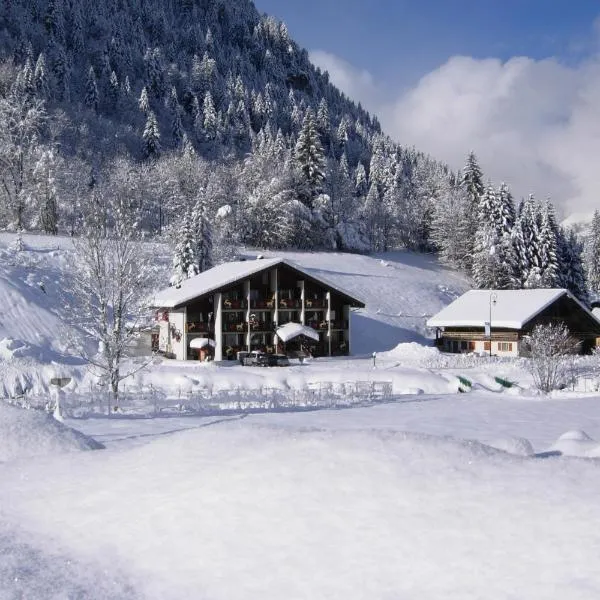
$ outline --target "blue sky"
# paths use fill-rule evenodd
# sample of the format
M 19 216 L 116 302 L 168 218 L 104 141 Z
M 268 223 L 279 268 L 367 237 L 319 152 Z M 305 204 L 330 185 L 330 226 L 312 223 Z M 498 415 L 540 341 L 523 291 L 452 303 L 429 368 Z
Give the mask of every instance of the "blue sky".
M 293 38 L 310 52 L 312 61 L 330 73 L 331 80 L 351 97 L 379 116 L 385 132 L 404 145 L 416 147 L 459 169 L 468 151 L 476 151 L 486 175 L 495 183 L 508 182 L 517 198 L 532 193 L 539 199 L 550 197 L 566 216 L 572 213 L 588 213 L 600 207 L 600 181 L 597 177 L 597 158 L 600 148 L 600 2 L 585 0 L 373 0 L 369 3 L 360 0 L 254 0 L 258 9 L 285 21 Z
M 358 67 L 367 69 L 377 77 L 392 76 L 396 79 L 413 79 L 443 63 L 451 56 L 461 54 L 479 58 L 494 57 L 504 59 L 520 55 L 539 59 L 556 55 L 569 62 L 579 60 L 588 50 L 593 38 L 591 27 L 594 19 L 600 15 L 600 2 L 583 0 L 373 0 L 369 3 L 359 0 L 256 0 L 257 8 L 286 22 L 294 39 L 309 50 L 323 50 L 333 53 Z

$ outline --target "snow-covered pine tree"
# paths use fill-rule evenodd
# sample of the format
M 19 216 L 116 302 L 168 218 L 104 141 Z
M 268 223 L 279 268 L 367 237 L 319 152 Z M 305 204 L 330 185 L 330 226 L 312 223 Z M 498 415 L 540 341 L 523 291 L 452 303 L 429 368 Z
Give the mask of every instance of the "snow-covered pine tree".
M 559 287 L 561 282 L 560 272 L 558 240 L 558 228 L 555 217 L 553 206 L 548 199 L 544 204 L 538 207 L 540 224 L 538 241 L 540 265 L 540 287 L 552 288 Z
M 34 75 L 35 86 L 37 95 L 41 100 L 47 100 L 50 95 L 46 61 L 43 51 L 38 57 L 35 68 Z
M 541 286 L 541 269 L 538 244 L 539 236 L 538 211 L 534 197 L 530 196 L 528 200 L 521 203 L 518 218 L 515 225 L 513 238 L 516 260 L 516 277 L 520 283 L 520 287 L 533 288 Z
M 464 260 L 465 246 L 463 231 L 457 225 L 466 222 L 470 217 L 470 202 L 465 189 L 460 183 L 460 178 L 454 175 L 443 181 L 436 201 L 433 207 L 431 224 L 430 241 L 438 251 L 441 262 L 454 268 L 465 268 Z
M 203 129 L 206 140 L 210 142 L 216 141 L 218 136 L 219 122 L 212 95 L 210 91 L 207 91 L 204 97 L 202 109 L 203 119 Z
M 141 91 L 138 103 L 139 110 L 147 117 L 150 112 L 150 106 L 148 92 L 146 87 L 144 86 Z
M 145 127 L 142 135 L 143 141 L 143 153 L 146 158 L 158 158 L 161 152 L 160 137 L 160 133 L 157 120 L 154 112 L 149 111 Z
M 94 68 L 90 66 L 85 86 L 85 95 L 84 102 L 87 107 L 97 112 L 99 104 L 99 93 Z
M 295 148 L 294 157 L 296 168 L 300 174 L 299 181 L 298 197 L 308 208 L 312 208 L 313 200 L 321 191 L 325 176 L 325 156 L 320 140 L 313 111 L 309 109 L 306 114 Z
M 588 288 L 591 296 L 591 300 L 597 300 L 600 296 L 600 211 L 595 210 L 584 248 L 584 262 Z
M 583 245 L 573 229 L 566 230 L 561 227 L 558 231 L 558 244 L 560 271 L 559 287 L 567 289 L 578 299 L 585 305 L 589 307 L 589 297 L 583 264 Z
M 108 90 L 108 95 L 112 109 L 116 108 L 118 104 L 121 91 L 121 87 L 119 84 L 118 78 L 114 70 L 110 74 Z
M 384 246 L 384 242 L 382 234 L 382 206 L 381 197 L 376 184 L 372 182 L 364 204 L 362 210 L 362 217 L 364 221 L 365 229 L 370 248 L 370 250 L 376 252 L 383 251 Z
M 481 197 L 479 204 L 479 214 L 473 254 L 472 275 L 478 287 L 484 289 L 511 289 L 519 286 L 514 276 L 516 260 L 512 240 L 512 233 L 514 225 L 514 207 L 509 190 L 503 183 L 497 192 L 490 183 Z
M 169 108 L 171 119 L 171 134 L 174 142 L 177 147 L 180 148 L 184 133 L 181 114 L 182 110 L 178 100 L 177 93 L 175 88 L 173 85 L 169 99 Z
M 194 237 L 194 243 L 195 265 L 197 272 L 201 273 L 211 268 L 213 265 L 212 253 L 213 249 L 213 232 L 211 219 L 209 219 L 208 208 L 204 193 L 204 190 L 200 190 L 196 203 L 193 208 L 192 215 L 192 229 Z
M 196 242 L 193 227 L 191 210 L 186 211 L 177 231 L 177 240 L 173 260 L 173 273 L 170 281 L 172 286 L 179 286 L 182 281 L 195 275 L 198 273 L 196 257 Z
M 471 271 L 472 265 L 472 256 L 477 228 L 477 216 L 479 213 L 479 202 L 485 190 L 482 171 L 480 167 L 475 153 L 471 151 L 468 156 L 463 170 L 461 183 L 466 191 L 470 204 L 470 210 L 467 214 L 466 219 L 458 224 L 458 230 L 462 233 L 464 248 L 464 255 L 463 262 L 467 271 Z

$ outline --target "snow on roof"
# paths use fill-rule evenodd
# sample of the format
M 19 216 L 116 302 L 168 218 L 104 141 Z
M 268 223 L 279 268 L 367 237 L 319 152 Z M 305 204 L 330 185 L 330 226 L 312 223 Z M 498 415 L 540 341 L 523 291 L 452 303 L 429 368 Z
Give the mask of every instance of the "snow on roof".
M 157 293 L 154 298 L 153 304 L 157 307 L 170 308 L 184 304 L 196 298 L 231 284 L 240 279 L 246 278 L 265 269 L 272 267 L 282 262 L 280 258 L 240 261 L 224 263 L 184 281 L 178 286 L 169 287 Z
M 491 316 L 491 326 L 512 329 L 521 329 L 526 323 L 559 298 L 569 292 L 563 289 L 522 289 L 520 290 L 474 290 L 468 291 L 427 321 L 427 327 L 483 327 L 485 322 L 490 321 L 490 301 L 492 297 Z
M 296 337 L 303 335 L 312 339 L 318 342 L 319 340 L 319 333 L 312 328 L 295 322 L 289 322 L 275 330 L 277 335 L 281 341 L 286 342 Z
M 195 349 L 200 349 L 209 346 L 214 348 L 216 344 L 214 340 L 209 338 L 193 338 L 190 343 L 190 348 Z
M 219 265 L 182 282 L 179 286 L 172 286 L 157 293 L 152 300 L 151 304 L 158 308 L 173 308 L 187 303 L 199 297 L 210 293 L 232 284 L 239 280 L 248 278 L 257 273 L 274 267 L 280 264 L 284 264 L 303 273 L 307 276 L 340 293 L 354 300 L 351 294 L 319 276 L 315 276 L 307 269 L 292 261 L 280 258 L 261 258 L 255 260 L 230 262 Z

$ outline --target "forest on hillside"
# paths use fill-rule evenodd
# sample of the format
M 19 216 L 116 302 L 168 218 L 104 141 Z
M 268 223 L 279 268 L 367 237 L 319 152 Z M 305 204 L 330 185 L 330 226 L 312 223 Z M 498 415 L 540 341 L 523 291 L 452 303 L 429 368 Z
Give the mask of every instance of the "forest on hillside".
M 378 121 L 331 84 L 328 75 L 309 63 L 308 53 L 292 40 L 284 23 L 259 13 L 250 0 L 3 0 L 0 11 L 0 228 L 77 235 L 87 228 L 90 214 L 109 232 L 117 216 L 127 212 L 135 219 L 137 234 L 170 240 L 175 250 L 175 280 L 187 277 L 231 256 L 235 247 L 242 244 L 267 248 L 332 249 L 373 253 L 398 248 L 437 253 L 446 264 L 469 272 L 479 287 L 566 286 L 584 300 L 598 289 L 592 274 L 594 244 L 590 245 L 586 285 L 581 240 L 558 226 L 551 203 L 525 200 L 516 207 L 507 185 L 496 187 L 486 181 L 473 152 L 459 173 L 415 149 L 401 146 L 383 133 Z

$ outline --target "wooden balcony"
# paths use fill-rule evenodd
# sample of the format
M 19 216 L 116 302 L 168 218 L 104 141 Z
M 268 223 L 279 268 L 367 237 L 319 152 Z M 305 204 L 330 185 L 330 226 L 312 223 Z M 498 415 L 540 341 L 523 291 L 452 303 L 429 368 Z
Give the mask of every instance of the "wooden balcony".
M 237 310 L 244 309 L 247 307 L 247 303 L 245 300 L 233 299 L 229 299 L 227 298 L 223 300 L 223 310 Z
M 296 309 L 301 308 L 301 301 L 297 299 L 289 298 L 283 298 L 279 300 L 279 309 Z
M 445 331 L 440 334 L 440 339 L 463 341 L 488 341 L 491 339 L 482 331 L 474 331 L 470 332 L 466 331 Z M 494 331 L 492 327 L 491 337 L 492 341 L 503 341 L 516 342 L 520 340 L 519 332 L 515 331 Z
M 225 323 L 222 330 L 226 333 L 247 333 L 250 326 L 250 332 L 273 332 L 273 323 L 269 321 L 253 321 L 249 323 L 247 322 Z
M 196 334 L 210 333 L 210 332 L 214 331 L 214 326 L 212 323 L 200 322 L 188 322 L 185 327 L 187 333 Z
M 329 329 L 329 324 L 327 320 L 323 320 L 321 321 L 311 321 L 306 324 L 316 330 L 322 331 Z M 341 320 L 337 320 L 335 321 L 331 321 L 331 330 L 344 330 L 348 329 L 348 322 Z
M 269 299 L 257 299 L 251 300 L 251 309 L 260 309 L 271 310 L 275 308 L 275 301 L 274 297 Z
M 305 301 L 305 307 L 308 309 L 320 309 L 327 308 L 327 300 L 320 298 L 321 299 L 307 298 Z

